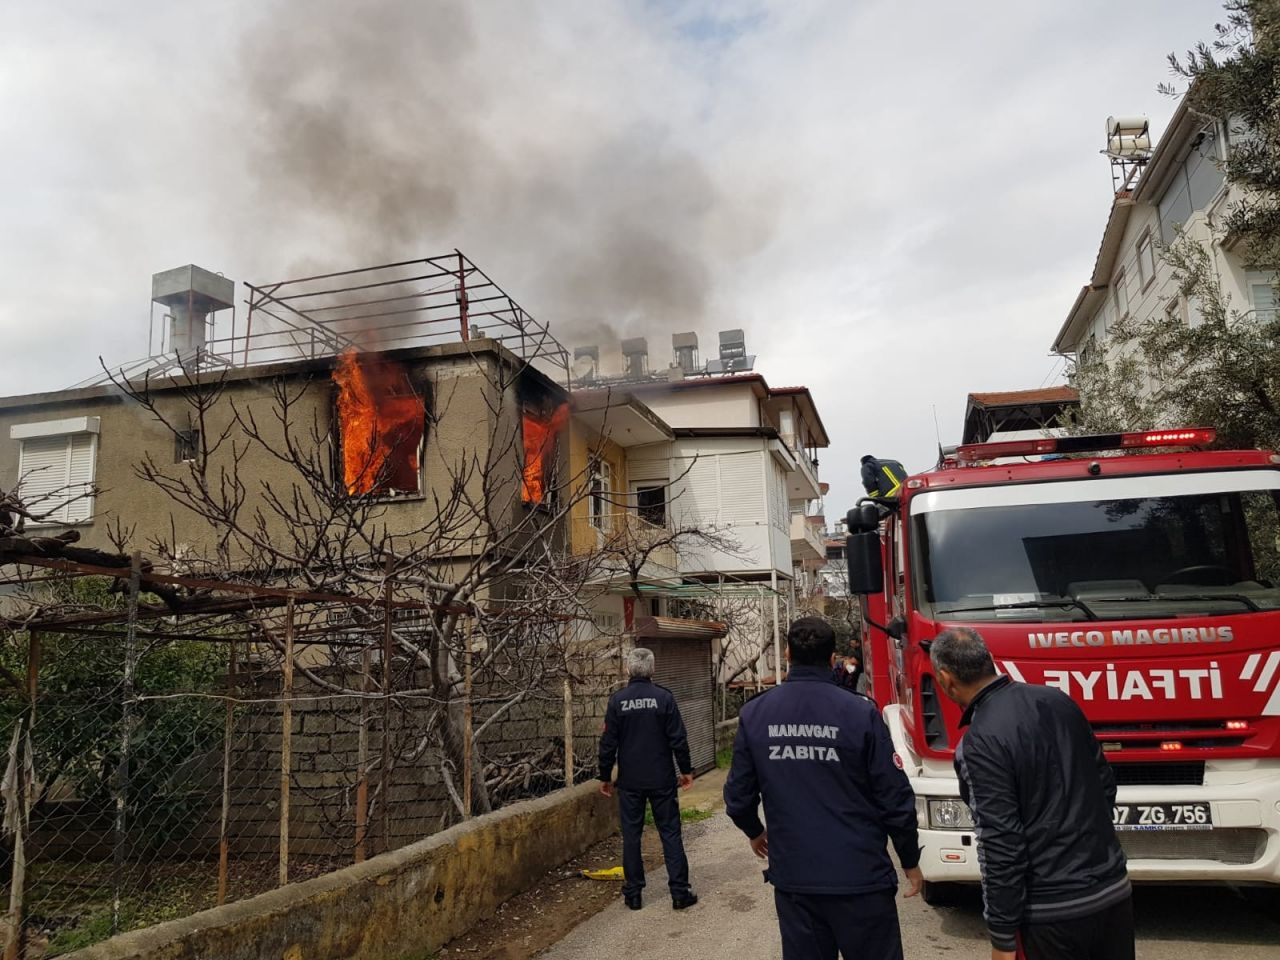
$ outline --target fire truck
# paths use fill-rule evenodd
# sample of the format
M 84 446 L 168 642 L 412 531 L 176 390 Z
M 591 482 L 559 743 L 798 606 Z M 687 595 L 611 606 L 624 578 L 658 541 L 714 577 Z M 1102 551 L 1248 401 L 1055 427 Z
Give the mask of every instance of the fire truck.
M 863 499 L 848 515 L 847 563 L 851 594 L 864 597 L 864 656 L 872 685 L 917 798 L 926 901 L 939 902 L 980 877 L 972 815 L 961 801 L 952 762 L 961 711 L 936 684 L 928 652 L 929 641 L 948 626 L 971 626 L 985 638 L 999 670 L 1018 682 L 1049 684 L 1069 694 L 1085 711 L 1119 784 L 1114 819 L 1134 880 L 1280 884 L 1280 455 L 1258 451 L 1205 451 L 1215 441 L 1212 429 L 1188 429 L 963 445 L 942 456 L 936 469 L 906 478 L 890 499 Z

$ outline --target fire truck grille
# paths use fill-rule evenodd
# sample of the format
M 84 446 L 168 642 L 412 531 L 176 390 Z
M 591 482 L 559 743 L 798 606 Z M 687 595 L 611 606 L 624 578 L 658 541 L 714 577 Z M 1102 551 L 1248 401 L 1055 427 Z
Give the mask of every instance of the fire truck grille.
M 1118 786 L 1143 785 L 1202 785 L 1204 781 L 1205 762 L 1169 762 L 1123 763 L 1112 762 L 1112 766 Z
M 1233 865 L 1244 865 L 1256 862 L 1264 855 L 1267 841 L 1267 831 L 1257 828 L 1222 828 L 1210 830 L 1180 831 L 1119 831 L 1118 835 L 1123 849 L 1130 860 L 1204 860 Z
M 923 674 L 920 685 L 921 707 L 926 741 L 932 749 L 944 749 L 949 746 L 947 730 L 943 720 L 938 696 L 933 677 L 928 674 Z

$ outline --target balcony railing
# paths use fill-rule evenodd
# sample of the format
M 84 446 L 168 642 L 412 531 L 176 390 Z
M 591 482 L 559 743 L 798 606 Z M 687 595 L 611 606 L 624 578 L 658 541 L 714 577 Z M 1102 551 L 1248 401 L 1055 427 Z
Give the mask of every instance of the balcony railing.
M 799 470 L 803 475 L 812 490 L 805 499 L 816 499 L 820 494 L 820 490 L 818 474 L 818 466 L 798 437 L 792 434 L 783 434 L 782 439 L 797 461 Z
M 574 552 L 579 555 L 597 554 L 601 578 L 612 578 L 621 573 L 627 573 L 634 562 L 642 559 L 641 576 L 646 579 L 670 575 L 677 567 L 677 552 L 671 540 L 672 534 L 668 528 L 648 522 L 633 512 L 619 511 L 585 519 L 575 519 L 572 524 L 572 539 Z
M 822 528 L 818 523 L 810 521 L 818 519 L 799 514 L 791 514 L 790 535 L 793 559 L 797 561 L 826 561 L 826 548 Z

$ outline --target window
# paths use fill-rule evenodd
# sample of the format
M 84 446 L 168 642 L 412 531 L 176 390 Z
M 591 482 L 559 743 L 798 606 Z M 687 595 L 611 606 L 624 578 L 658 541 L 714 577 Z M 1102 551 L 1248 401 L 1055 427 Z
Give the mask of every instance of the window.
M 608 531 L 610 526 L 612 483 L 612 466 L 606 461 L 601 460 L 595 466 L 591 475 L 589 499 L 589 513 L 591 525 L 603 531 Z
M 637 488 L 635 493 L 637 515 L 644 521 L 658 527 L 666 527 L 666 490 L 664 486 L 642 486 Z
M 1250 271 L 1248 279 L 1250 302 L 1257 318 L 1269 322 L 1275 318 L 1276 304 L 1276 289 L 1271 276 L 1258 271 Z
M 1096 349 L 1096 338 L 1094 334 L 1090 334 L 1086 341 L 1080 348 L 1078 355 L 1078 361 L 1080 365 L 1087 365 L 1094 356 Z
M 1123 320 L 1129 315 L 1129 298 L 1125 274 L 1123 270 L 1117 274 L 1112 283 L 1114 300 L 1116 308 L 1118 320 Z
M 99 417 L 85 417 L 12 426 L 9 437 L 21 441 L 18 492 L 28 510 L 39 519 L 40 524 L 73 524 L 88 522 L 93 517 L 93 494 L 96 471 L 96 452 Z
M 1185 297 L 1179 295 L 1171 298 L 1167 303 L 1165 307 L 1165 312 L 1166 320 L 1170 323 L 1186 325 L 1188 320 Z
M 1145 290 L 1154 279 L 1155 273 L 1155 260 L 1154 249 L 1150 233 L 1148 230 L 1140 238 L 1137 245 L 1137 257 L 1141 288 Z
M 404 364 L 386 360 L 359 359 L 354 353 L 343 353 L 331 375 L 337 388 L 336 407 L 339 438 L 340 471 L 346 491 L 353 496 L 385 496 L 421 493 L 421 461 L 426 425 L 426 398 L 411 379 L 409 370 Z
M 200 446 L 200 430 L 191 429 L 191 430 L 176 431 L 174 435 L 175 443 L 174 462 L 179 463 L 193 461 L 197 458 L 197 452 Z

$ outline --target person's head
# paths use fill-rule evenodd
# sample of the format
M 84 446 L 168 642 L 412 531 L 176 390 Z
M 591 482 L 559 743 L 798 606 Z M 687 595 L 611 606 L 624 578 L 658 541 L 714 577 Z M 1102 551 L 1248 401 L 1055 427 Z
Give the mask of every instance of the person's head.
M 965 627 L 946 629 L 931 642 L 930 655 L 939 685 L 948 697 L 963 707 L 967 705 L 981 689 L 988 685 L 997 675 L 993 659 L 981 635 L 975 630 Z
M 627 658 L 627 666 L 629 677 L 633 679 L 651 679 L 653 674 L 655 662 L 653 652 L 647 648 L 637 647 L 629 652 Z
M 819 617 L 804 617 L 793 622 L 788 630 L 787 641 L 788 662 L 798 666 L 832 666 L 834 662 L 835 644 L 835 634 L 829 623 Z

